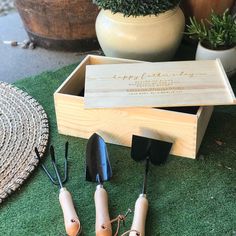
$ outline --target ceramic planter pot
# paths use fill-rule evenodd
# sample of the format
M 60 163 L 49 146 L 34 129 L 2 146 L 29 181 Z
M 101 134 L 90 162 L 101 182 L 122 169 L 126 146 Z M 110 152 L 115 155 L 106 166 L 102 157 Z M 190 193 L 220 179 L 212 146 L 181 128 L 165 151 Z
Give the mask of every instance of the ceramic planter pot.
M 101 47 L 106 56 L 149 61 L 161 61 L 170 60 L 174 55 L 181 41 L 184 29 L 185 19 L 181 9 L 177 6 L 175 9 L 167 11 L 156 16 L 154 15 L 131 17 L 124 17 L 124 15 L 120 13 L 113 14 L 110 10 L 101 10 L 97 17 L 95 27 L 96 25 L 96 34 Z
M 201 43 L 199 43 L 197 49 L 195 59 L 198 60 L 209 60 L 218 58 L 220 59 L 225 70 L 228 76 L 230 77 L 234 74 L 236 73 L 236 47 L 231 48 L 226 50 L 213 50 L 203 47 Z

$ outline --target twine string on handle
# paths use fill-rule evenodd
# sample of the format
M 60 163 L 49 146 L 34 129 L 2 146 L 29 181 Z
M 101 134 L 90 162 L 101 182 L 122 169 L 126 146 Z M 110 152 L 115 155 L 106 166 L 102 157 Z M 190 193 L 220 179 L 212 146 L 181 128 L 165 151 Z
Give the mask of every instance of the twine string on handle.
M 109 221 L 111 222 L 108 223 L 112 224 L 116 222 L 117 222 L 117 226 L 116 231 L 114 235 L 114 236 L 118 236 L 118 235 L 120 228 L 121 223 L 122 221 L 124 225 L 126 218 L 128 215 L 128 214 L 132 212 L 131 209 L 128 209 L 126 213 L 123 215 L 124 214 L 120 214 L 115 218 Z M 126 233 L 131 232 L 135 230 L 130 230 L 122 234 L 122 236 L 128 234 Z M 106 228 L 106 224 L 104 224 L 103 223 L 102 228 Z M 139 233 L 136 231 L 135 231 L 135 232 Z M 136 235 L 139 236 L 139 235 L 140 234 Z

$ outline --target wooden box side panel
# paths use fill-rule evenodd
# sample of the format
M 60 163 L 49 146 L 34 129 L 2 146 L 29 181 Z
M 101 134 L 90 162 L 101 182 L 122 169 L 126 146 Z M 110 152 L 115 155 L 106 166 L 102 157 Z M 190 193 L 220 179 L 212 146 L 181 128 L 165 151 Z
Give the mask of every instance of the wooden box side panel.
M 83 88 L 84 90 L 85 77 L 85 73 L 86 65 L 90 64 L 90 57 L 88 56 L 86 56 L 82 62 L 78 65 L 70 75 L 62 84 L 56 91 L 55 94 L 59 93 L 63 94 L 78 95 Z
M 109 64 L 113 64 L 130 63 L 134 63 L 143 62 L 141 61 L 127 59 L 117 58 L 110 57 L 98 56 L 91 55 L 89 56 L 90 60 L 90 64 L 92 65 Z
M 208 125 L 210 119 L 214 108 L 213 106 L 208 106 L 206 107 L 201 107 L 202 110 L 198 117 L 197 131 L 196 146 L 196 155 L 199 149 L 203 138 Z
M 109 109 L 85 110 L 83 106 L 83 98 L 75 99 L 75 96 L 60 96 L 60 94 L 55 94 L 55 103 L 58 128 L 58 132 L 65 135 L 69 135 L 84 138 L 89 138 L 95 131 L 102 136 L 106 142 L 131 147 L 132 134 L 168 141 L 173 140 L 174 144 L 171 151 L 172 154 L 185 157 L 195 158 L 197 123 L 197 119 L 188 119 L 184 120 L 180 119 L 174 119 L 168 116 L 168 112 L 157 109 L 155 111 L 151 111 L 155 109 L 115 109 L 111 110 Z
M 107 57 L 91 55 L 87 55 L 84 59 L 74 70 L 70 75 L 56 91 L 55 93 L 69 94 L 72 95 L 78 95 L 81 90 L 84 89 L 85 79 L 85 75 L 86 67 L 87 65 L 102 64 L 109 64 L 130 63 L 136 63 L 139 61 L 124 59 L 113 58 Z

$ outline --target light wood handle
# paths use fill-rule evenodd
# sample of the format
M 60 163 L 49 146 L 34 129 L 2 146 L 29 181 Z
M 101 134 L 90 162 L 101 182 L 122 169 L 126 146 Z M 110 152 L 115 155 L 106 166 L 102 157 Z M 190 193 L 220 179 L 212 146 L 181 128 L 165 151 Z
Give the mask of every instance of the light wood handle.
M 98 185 L 94 196 L 96 211 L 96 226 L 95 224 L 96 232 L 96 236 L 112 236 L 112 231 L 109 214 L 108 205 L 108 196 L 106 190 L 100 185 Z
M 142 193 L 136 201 L 135 205 L 135 209 L 133 221 L 132 225 L 131 230 L 135 230 L 139 232 L 140 233 L 139 236 L 145 236 L 145 227 L 146 219 L 148 208 L 148 201 L 145 195 L 143 194 Z M 132 232 L 128 235 L 131 236 L 137 236 L 137 234 L 136 232 Z
M 72 197 L 69 191 L 68 192 L 66 188 L 61 188 L 60 190 L 59 199 L 63 213 L 64 217 L 64 221 L 66 232 L 68 236 L 75 236 L 79 234 L 80 230 L 80 222 L 75 210 L 73 203 Z

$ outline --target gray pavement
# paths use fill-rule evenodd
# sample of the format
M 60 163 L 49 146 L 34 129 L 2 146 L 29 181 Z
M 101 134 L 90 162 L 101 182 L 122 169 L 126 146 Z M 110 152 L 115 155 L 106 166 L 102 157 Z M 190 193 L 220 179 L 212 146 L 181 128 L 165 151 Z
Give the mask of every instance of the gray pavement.
M 70 64 L 78 62 L 84 57 L 85 53 L 82 54 L 73 52 L 63 52 L 47 50 L 42 48 L 37 47 L 33 50 L 29 49 L 22 49 L 20 46 L 16 47 L 12 47 L 11 45 L 3 43 L 3 41 L 10 41 L 14 40 L 20 42 L 28 38 L 27 34 L 25 30 L 22 22 L 17 12 L 13 11 L 5 16 L 0 16 L 0 80 L 10 83 L 20 79 L 38 74 L 44 71 L 53 70 L 57 69 Z

